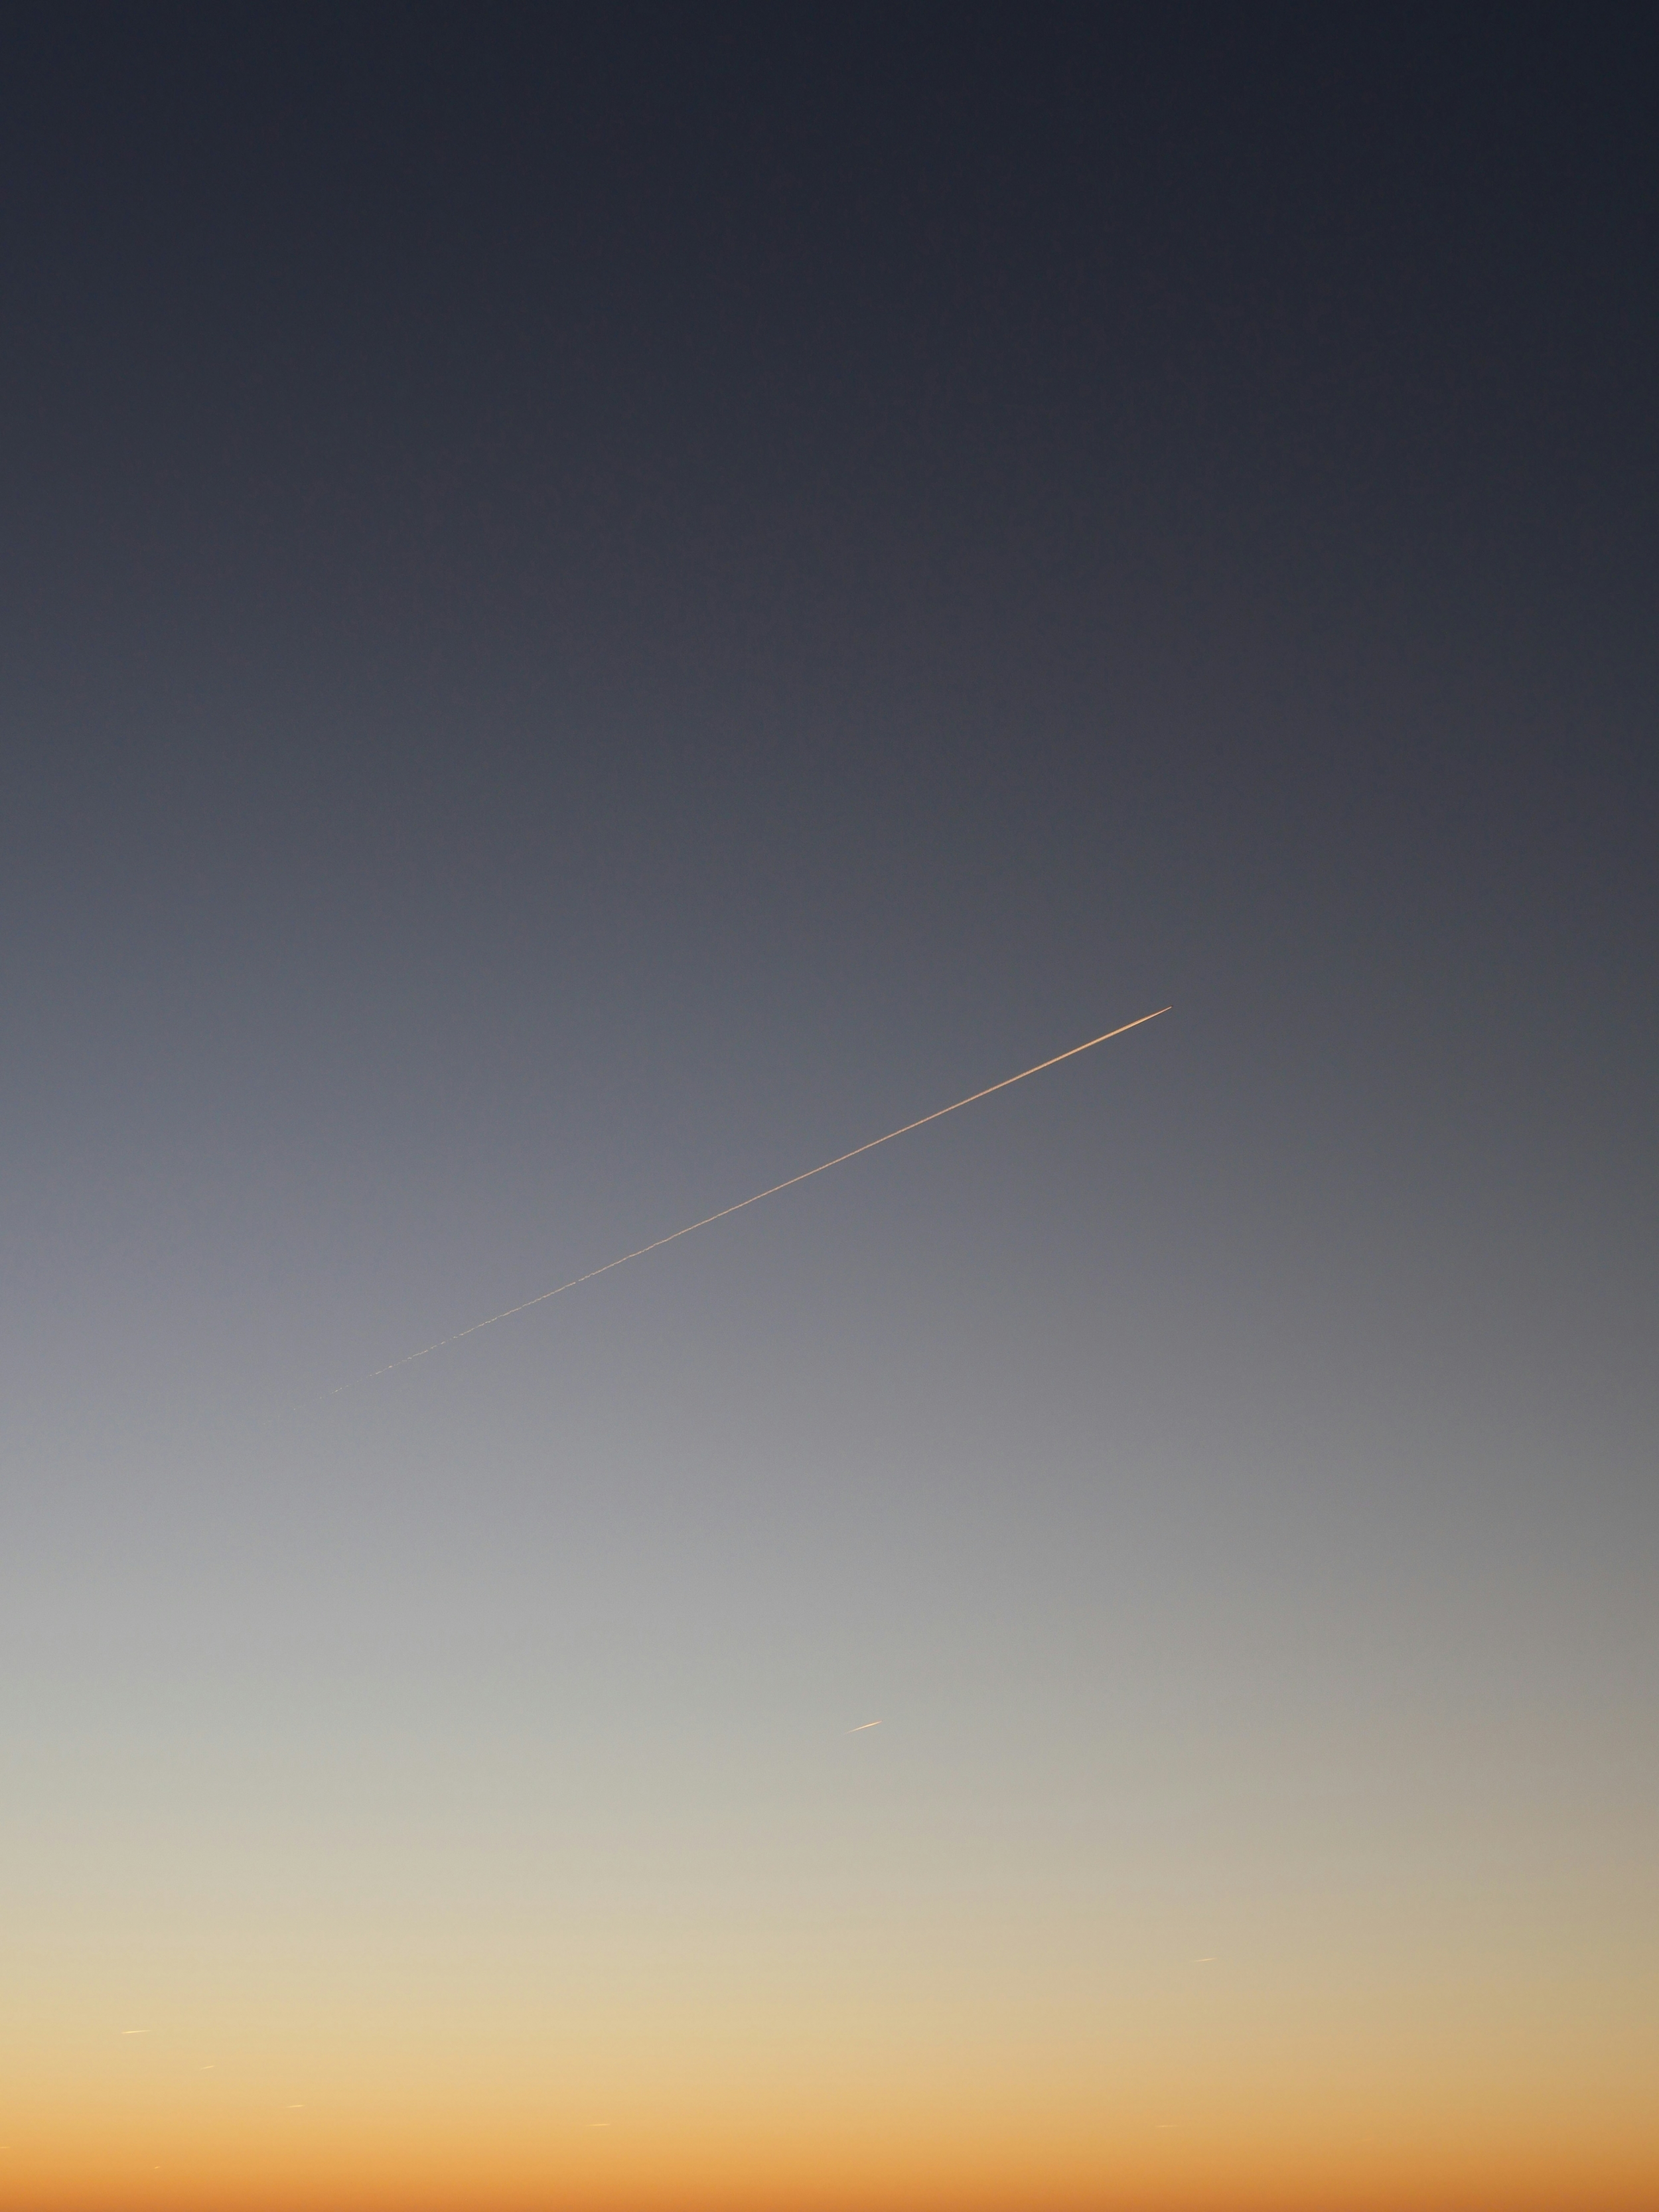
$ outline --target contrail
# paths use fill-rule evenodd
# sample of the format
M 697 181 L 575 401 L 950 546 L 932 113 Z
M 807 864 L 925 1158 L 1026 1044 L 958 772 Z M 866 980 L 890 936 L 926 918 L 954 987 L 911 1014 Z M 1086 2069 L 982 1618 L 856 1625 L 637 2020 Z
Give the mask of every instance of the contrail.
M 842 1164 L 1146 1024 L 1172 1009 L 1167 1006 L 1086 1042 L 971 1095 L 752 1195 L 501 1312 L 497 1313 L 358 1378 L 361 1382 L 380 1378 L 538 1304 L 725 1218 Z M 344 1383 L 336 1387 L 332 1395 L 351 1386 Z

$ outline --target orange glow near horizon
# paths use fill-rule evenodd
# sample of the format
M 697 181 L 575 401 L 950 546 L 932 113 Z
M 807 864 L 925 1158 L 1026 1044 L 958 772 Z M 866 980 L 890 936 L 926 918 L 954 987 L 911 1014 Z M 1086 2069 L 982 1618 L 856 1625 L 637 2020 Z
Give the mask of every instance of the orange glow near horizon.
M 867 2008 L 806 1976 L 798 2006 L 776 1989 L 764 2006 L 700 2008 L 686 1986 L 647 2024 L 624 1990 L 594 2002 L 592 2019 L 422 2018 L 411 2009 L 331 2007 L 325 1987 L 312 1991 L 313 2013 L 210 2031 L 184 2022 L 34 2036 L 8 2102 L 0 2204 L 19 2212 L 325 2206 L 346 2212 L 438 2212 L 556 2205 L 580 2212 L 749 2212 L 787 2203 L 806 2212 L 1003 2212 L 1003 2208 L 1173 2212 L 1403 2212 L 1407 2209 L 1631 2212 L 1653 2203 L 1659 2174 L 1650 2097 L 1631 2068 L 1629 2022 L 1608 2022 L 1605 2039 L 1577 2038 L 1571 2069 L 1494 2008 L 1449 2003 L 1438 2026 L 1378 2002 L 1372 2020 L 1320 2018 L 1309 1995 L 1198 1985 L 1199 1960 L 1160 1993 L 1144 1986 L 1091 2036 L 1079 2033 L 1075 1992 L 1026 1990 L 1007 2017 L 952 2018 L 952 2004 L 897 1987 Z

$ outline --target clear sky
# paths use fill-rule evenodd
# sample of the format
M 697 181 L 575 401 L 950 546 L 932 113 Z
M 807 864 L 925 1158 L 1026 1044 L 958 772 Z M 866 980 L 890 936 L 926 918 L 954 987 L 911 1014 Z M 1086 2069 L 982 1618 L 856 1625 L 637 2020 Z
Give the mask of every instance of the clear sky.
M 0 2206 L 6 2212 L 1634 2212 L 1659 2202 L 1655 1419 L 1655 58 L 1638 10 L 14 9 L 0 44 Z M 374 1369 L 1166 1003 L 1161 1019 L 391 1375 Z

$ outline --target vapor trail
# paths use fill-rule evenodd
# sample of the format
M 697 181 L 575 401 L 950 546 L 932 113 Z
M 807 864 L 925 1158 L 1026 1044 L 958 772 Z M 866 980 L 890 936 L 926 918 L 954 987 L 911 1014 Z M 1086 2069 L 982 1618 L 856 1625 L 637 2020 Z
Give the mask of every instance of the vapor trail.
M 1132 1021 L 887 1133 L 719 1211 L 507 1310 L 483 1320 L 357 1379 L 363 1381 L 377 1379 L 592 1279 L 602 1274 L 857 1157 L 1134 1029 L 1171 1010 L 1167 1006 Z M 343 1383 L 331 1395 L 351 1386 Z

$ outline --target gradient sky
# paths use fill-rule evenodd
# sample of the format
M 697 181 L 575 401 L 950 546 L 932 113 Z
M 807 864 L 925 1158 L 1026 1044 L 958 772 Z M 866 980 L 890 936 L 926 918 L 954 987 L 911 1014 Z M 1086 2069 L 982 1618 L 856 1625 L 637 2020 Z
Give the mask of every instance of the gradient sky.
M 0 2205 L 8 2212 L 1632 2212 L 1659 2202 L 1655 1286 L 1656 75 L 1650 22 L 1632 9 L 573 9 L 14 8 L 0 43 L 0 970 L 3 975 L 0 1916 Z M 392 1376 L 356 1377 L 780 1179 L 1168 1002 L 1164 1019 Z

